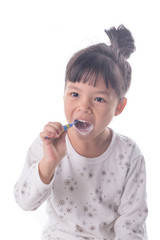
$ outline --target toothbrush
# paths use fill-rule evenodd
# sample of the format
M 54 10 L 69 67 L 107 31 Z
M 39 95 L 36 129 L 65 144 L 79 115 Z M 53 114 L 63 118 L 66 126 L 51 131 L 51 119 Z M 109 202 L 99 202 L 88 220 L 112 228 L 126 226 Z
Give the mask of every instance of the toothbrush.
M 67 131 L 67 130 L 77 123 L 77 120 L 72 123 L 69 123 L 65 125 L 63 125 L 63 132 Z M 45 137 L 45 139 L 50 139 L 47 137 Z
M 64 130 L 65 131 L 66 131 L 70 128 L 77 123 L 77 120 L 72 123 L 69 123 L 63 126 Z

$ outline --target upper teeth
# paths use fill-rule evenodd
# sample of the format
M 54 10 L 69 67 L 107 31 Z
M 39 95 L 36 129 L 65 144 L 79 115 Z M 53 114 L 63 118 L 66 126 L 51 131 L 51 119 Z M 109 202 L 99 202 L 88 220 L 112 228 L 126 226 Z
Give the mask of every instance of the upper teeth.
M 81 120 L 77 120 L 81 122 L 85 122 L 87 121 Z

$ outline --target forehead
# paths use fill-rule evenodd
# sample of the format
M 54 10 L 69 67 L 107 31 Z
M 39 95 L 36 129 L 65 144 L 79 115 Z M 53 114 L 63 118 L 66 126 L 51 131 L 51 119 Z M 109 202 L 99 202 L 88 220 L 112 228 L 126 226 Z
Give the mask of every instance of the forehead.
M 108 88 L 108 82 L 107 85 L 103 77 L 99 74 L 97 74 L 92 71 L 91 71 L 86 72 L 88 71 L 84 72 L 80 79 L 75 79 L 74 81 L 71 79 L 67 79 L 66 84 L 71 83 L 82 83 L 87 84 L 83 86 L 90 85 L 88 86 L 98 87 L 102 85 L 106 87 L 104 88 Z
M 110 83 L 108 85 L 108 89 L 107 87 L 103 79 L 104 78 L 99 77 L 96 82 L 96 84 L 95 85 L 93 81 L 88 81 L 84 83 L 83 81 L 77 82 L 74 83 L 74 82 L 67 81 L 66 84 L 66 90 L 77 90 L 85 92 L 85 91 L 91 93 L 96 93 L 110 95 L 110 94 L 115 92 Z

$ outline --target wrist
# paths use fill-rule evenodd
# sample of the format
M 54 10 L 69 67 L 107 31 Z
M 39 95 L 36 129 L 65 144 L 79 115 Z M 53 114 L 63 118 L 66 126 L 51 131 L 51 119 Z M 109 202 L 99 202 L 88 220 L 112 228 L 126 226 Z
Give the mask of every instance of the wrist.
M 47 165 L 43 159 L 42 159 L 39 164 L 38 167 L 39 171 L 39 175 L 41 179 L 44 184 L 49 184 L 51 181 L 54 175 L 54 170 L 56 169 L 52 168 L 50 167 L 52 166 L 48 166 L 48 163 Z

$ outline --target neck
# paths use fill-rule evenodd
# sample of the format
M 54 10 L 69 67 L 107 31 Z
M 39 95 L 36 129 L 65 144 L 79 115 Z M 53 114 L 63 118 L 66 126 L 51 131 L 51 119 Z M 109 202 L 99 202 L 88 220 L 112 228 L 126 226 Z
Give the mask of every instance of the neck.
M 97 157 L 104 153 L 106 151 L 110 144 L 112 136 L 112 134 L 111 130 L 107 128 L 104 132 L 100 134 L 101 135 L 92 140 L 87 141 L 83 141 L 79 139 L 74 135 L 73 135 L 70 133 L 68 133 L 68 136 L 72 145 L 76 152 L 82 156 L 89 158 Z

